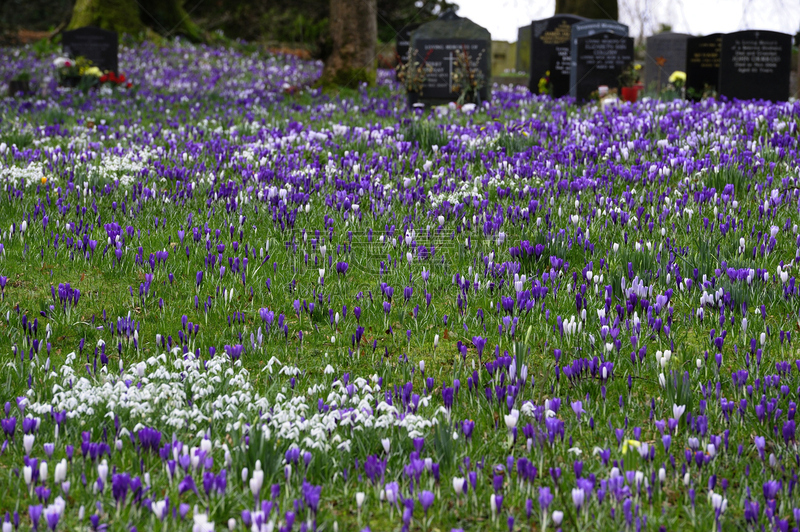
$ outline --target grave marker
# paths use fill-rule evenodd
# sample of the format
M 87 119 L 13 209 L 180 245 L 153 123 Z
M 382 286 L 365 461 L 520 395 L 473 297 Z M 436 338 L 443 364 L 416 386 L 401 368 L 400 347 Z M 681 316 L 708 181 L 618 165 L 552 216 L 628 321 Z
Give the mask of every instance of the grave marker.
M 719 75 L 721 40 L 722 34 L 718 33 L 701 37 L 692 37 L 687 40 L 686 63 L 686 94 L 688 99 L 699 100 L 707 87 L 716 92 L 719 92 Z
M 529 88 L 534 94 L 539 94 L 539 82 L 549 70 L 550 74 L 551 95 L 555 98 L 567 95 L 569 91 L 570 69 L 571 62 L 570 51 L 570 41 L 572 26 L 587 19 L 572 15 L 558 15 L 553 17 L 532 22 L 530 29 L 530 67 Z
M 601 33 L 583 37 L 577 38 L 576 63 L 576 75 L 577 81 L 573 87 L 577 101 L 582 102 L 589 100 L 593 92 L 597 91 L 599 86 L 605 85 L 611 88 L 619 87 L 619 77 L 625 67 L 629 65 L 634 59 L 632 38 L 608 33 Z
M 118 60 L 118 36 L 116 32 L 108 31 L 92 26 L 88 26 L 69 31 L 62 32 L 62 49 L 64 54 L 74 59 L 81 55 L 88 59 L 103 72 L 108 71 L 119 73 Z
M 571 30 L 570 55 L 570 71 L 569 94 L 573 97 L 577 98 L 578 94 L 577 86 L 580 81 L 577 70 L 578 44 L 578 39 L 594 35 L 600 33 L 610 33 L 618 36 L 627 37 L 628 33 L 628 26 L 624 25 L 612 20 L 587 20 L 573 24 Z
M 666 86 L 672 73 L 676 71 L 686 72 L 687 41 L 691 37 L 687 34 L 667 32 L 651 36 L 647 40 L 647 50 L 645 63 L 644 82 L 645 89 L 660 91 Z
M 746 99 L 761 99 L 775 101 L 788 101 L 790 86 L 792 35 L 772 31 L 750 30 L 723 35 L 721 42 L 721 54 L 719 74 L 719 93 L 729 98 Z

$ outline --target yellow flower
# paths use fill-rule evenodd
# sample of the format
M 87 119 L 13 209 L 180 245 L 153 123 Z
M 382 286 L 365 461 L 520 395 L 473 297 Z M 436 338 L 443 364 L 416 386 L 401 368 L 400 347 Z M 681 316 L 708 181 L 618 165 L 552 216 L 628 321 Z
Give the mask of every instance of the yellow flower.
M 48 179 L 44 176 L 42 176 L 41 179 L 41 183 L 42 185 L 46 184 L 47 180 Z
M 636 64 L 634 67 L 635 70 L 640 70 L 642 69 L 642 65 L 640 64 Z
M 98 77 L 102 77 L 102 73 L 98 67 L 94 66 L 86 69 L 84 73 L 86 75 L 90 75 Z
M 623 455 L 627 453 L 628 447 L 629 446 L 638 448 L 639 446 L 640 448 L 641 443 L 637 440 L 628 439 L 623 442 L 622 453 Z
M 686 80 L 686 73 L 681 71 L 675 71 L 670 75 L 669 80 L 670 83 L 674 83 L 677 81 L 685 82 Z

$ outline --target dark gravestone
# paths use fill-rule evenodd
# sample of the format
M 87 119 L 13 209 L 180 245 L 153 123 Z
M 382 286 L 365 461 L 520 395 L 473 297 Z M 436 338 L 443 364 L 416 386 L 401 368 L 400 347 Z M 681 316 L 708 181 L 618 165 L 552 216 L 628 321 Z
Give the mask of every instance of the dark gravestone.
M 687 98 L 695 100 L 699 100 L 707 87 L 716 92 L 719 90 L 719 75 L 721 44 L 722 34 L 713 34 L 708 36 L 688 38 L 687 42 L 686 55 L 686 70 L 687 78 L 685 87 Z
M 458 17 L 453 11 L 447 11 L 439 19 L 423 24 L 412 34 L 411 47 L 417 51 L 420 62 L 430 66 L 433 71 L 427 73 L 420 98 L 421 102 L 435 105 L 457 101 L 460 94 L 454 91 L 453 73 L 456 66 L 456 55 L 458 51 L 465 51 L 470 59 L 470 64 L 483 73 L 483 85 L 479 92 L 480 101 L 489 100 L 491 79 L 490 67 L 491 47 L 491 36 L 489 31 L 466 18 Z
M 586 20 L 572 25 L 571 31 L 570 54 L 570 69 L 569 94 L 573 97 L 577 97 L 577 86 L 579 79 L 577 72 L 577 57 L 578 39 L 594 35 L 600 33 L 610 33 L 619 36 L 627 37 L 628 33 L 628 26 L 624 25 L 612 20 Z
M 62 32 L 62 47 L 64 54 L 74 59 L 81 55 L 88 59 L 103 72 L 108 71 L 119 73 L 118 66 L 118 33 L 89 26 L 70 31 Z
M 730 98 L 745 99 L 761 99 L 775 101 L 787 101 L 789 97 L 790 81 L 792 41 L 791 35 L 772 31 L 751 30 L 722 35 L 719 77 L 719 93 Z
M 578 38 L 576 55 L 577 59 L 576 72 L 577 82 L 574 87 L 576 100 L 581 103 L 588 100 L 593 92 L 597 91 L 599 86 L 605 85 L 611 88 L 619 87 L 619 77 L 625 67 L 633 61 L 633 39 L 611 33 L 601 33 L 595 35 Z
M 577 23 L 587 19 L 571 15 L 558 15 L 551 18 L 535 21 L 531 25 L 530 53 L 529 88 L 535 94 L 539 94 L 539 81 L 550 71 L 551 95 L 556 98 L 569 94 L 570 66 L 570 41 L 572 26 Z
M 516 61 L 515 70 L 518 72 L 530 72 L 531 48 L 531 25 L 518 28 L 518 34 L 516 54 Z
M 419 27 L 419 23 L 405 26 L 397 33 L 396 42 L 396 49 L 398 64 L 400 65 L 407 64 L 410 47 L 411 33 Z
M 647 40 L 647 48 L 645 64 L 644 87 L 649 90 L 661 91 L 664 86 L 668 84 L 669 78 L 674 71 L 686 72 L 686 55 L 688 34 L 667 32 L 651 36 Z

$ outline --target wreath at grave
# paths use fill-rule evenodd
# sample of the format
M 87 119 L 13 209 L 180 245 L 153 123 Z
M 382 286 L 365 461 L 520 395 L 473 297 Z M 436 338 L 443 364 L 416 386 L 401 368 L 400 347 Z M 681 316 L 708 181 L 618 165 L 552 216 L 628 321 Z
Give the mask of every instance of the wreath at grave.
M 103 72 L 88 59 L 82 56 L 74 58 L 60 57 L 54 60 L 53 64 L 57 70 L 59 85 L 63 87 L 78 88 L 85 92 L 93 88 L 131 88 L 132 84 L 124 74 L 118 75 L 111 71 Z

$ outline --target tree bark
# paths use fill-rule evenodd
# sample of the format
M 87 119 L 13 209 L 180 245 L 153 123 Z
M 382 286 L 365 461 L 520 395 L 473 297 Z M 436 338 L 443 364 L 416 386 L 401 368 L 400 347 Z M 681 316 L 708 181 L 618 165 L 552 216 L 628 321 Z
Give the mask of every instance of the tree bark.
M 135 35 L 150 27 L 157 33 L 168 37 L 178 33 L 194 41 L 201 41 L 202 33 L 198 26 L 191 20 L 183 7 L 183 0 L 105 0 L 76 0 L 68 30 L 86 26 L 95 26 L 108 30 Z
M 377 16 L 377 0 L 330 0 L 330 27 L 333 49 L 325 65 L 323 76 L 324 83 L 356 88 L 361 82 L 374 83 L 376 74 Z
M 592 19 L 603 19 L 618 20 L 619 13 L 617 0 L 556 0 L 556 14 L 571 14 L 581 16 Z

